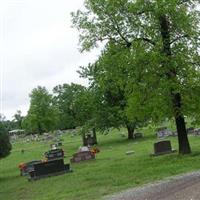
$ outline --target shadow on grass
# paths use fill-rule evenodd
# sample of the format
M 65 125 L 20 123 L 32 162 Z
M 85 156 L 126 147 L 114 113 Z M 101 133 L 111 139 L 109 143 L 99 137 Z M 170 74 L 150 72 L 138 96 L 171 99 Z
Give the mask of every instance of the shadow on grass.
M 188 156 L 194 157 L 199 156 L 200 158 L 200 151 L 193 151 L 192 153 L 187 155 Z M 181 155 L 184 156 L 186 155 Z
M 110 138 L 107 140 L 105 140 L 98 142 L 98 145 L 102 147 L 110 145 L 111 146 L 116 146 L 121 145 L 128 144 L 136 142 L 144 142 L 150 140 L 156 139 L 155 135 L 147 135 L 142 138 L 139 138 L 130 140 L 126 138 L 120 137 L 122 138 Z
M 19 178 L 21 176 L 19 175 L 15 175 L 11 176 L 8 176 L 0 177 L 0 182 L 3 181 L 14 181 L 14 180 Z

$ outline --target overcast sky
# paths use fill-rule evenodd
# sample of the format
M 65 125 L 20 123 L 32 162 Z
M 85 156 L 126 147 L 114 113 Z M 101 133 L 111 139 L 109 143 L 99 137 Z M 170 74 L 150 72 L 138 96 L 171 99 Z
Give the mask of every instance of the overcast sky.
M 86 84 L 86 80 L 80 79 L 78 73 L 76 72 L 79 67 L 94 61 L 97 57 L 99 53 L 97 49 L 92 51 L 93 52 L 81 54 L 78 49 L 78 33 L 75 29 L 71 28 L 71 21 L 70 12 L 71 12 L 83 7 L 83 0 L 4 0 L 0 0 L 0 93 L 2 94 L 0 100 L 1 113 L 5 115 L 7 119 L 11 119 L 17 110 L 21 110 L 25 116 L 29 106 L 29 94 L 31 90 L 39 85 L 44 86 L 50 90 L 58 84 L 75 82 L 74 83 Z

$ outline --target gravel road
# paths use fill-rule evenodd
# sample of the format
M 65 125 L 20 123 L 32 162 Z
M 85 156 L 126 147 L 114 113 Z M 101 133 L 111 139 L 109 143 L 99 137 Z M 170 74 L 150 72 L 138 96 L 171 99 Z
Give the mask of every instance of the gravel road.
M 104 200 L 200 200 L 200 171 L 196 172 L 190 173 L 184 175 L 172 177 L 167 179 L 163 181 L 161 181 L 151 184 L 145 185 L 145 186 L 127 190 L 115 195 L 105 197 Z

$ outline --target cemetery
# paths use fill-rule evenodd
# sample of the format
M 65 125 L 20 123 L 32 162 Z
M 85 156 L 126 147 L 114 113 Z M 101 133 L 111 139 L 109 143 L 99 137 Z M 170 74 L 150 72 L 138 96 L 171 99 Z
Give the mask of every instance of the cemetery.
M 24 143 L 22 139 L 18 139 L 13 145 L 13 149 L 11 155 L 2 161 L 0 171 L 0 188 L 0 193 L 4 199 L 15 200 L 27 199 L 34 200 L 35 198 L 39 200 L 47 198 L 45 190 L 48 190 L 49 199 L 58 199 L 63 200 L 67 199 L 80 200 L 92 199 L 97 200 L 106 195 L 114 193 L 127 188 L 134 187 L 165 178 L 172 175 L 199 169 L 200 161 L 196 160 L 196 152 L 200 152 L 199 144 L 200 138 L 190 134 L 189 139 L 193 146 L 194 152 L 191 156 L 184 158 L 184 165 L 182 165 L 183 157 L 179 156 L 177 152 L 172 150 L 178 148 L 177 143 L 177 137 L 171 136 L 167 137 L 167 140 L 161 140 L 155 135 L 155 131 L 148 128 L 141 130 L 143 137 L 130 141 L 120 135 L 123 130 L 113 130 L 107 135 L 97 134 L 98 144 L 93 147 L 86 147 L 82 146 L 82 137 L 78 134 L 72 138 L 70 133 L 63 135 L 62 148 L 65 153 L 64 157 L 58 153 L 58 159 L 53 159 L 50 155 L 49 161 L 43 162 L 45 156 L 44 152 L 51 152 L 55 146 L 53 145 L 52 141 L 42 142 L 44 141 L 35 141 Z M 149 156 L 153 151 L 157 156 Z M 55 192 L 62 190 L 59 194 Z M 118 175 L 123 173 L 123 177 Z M 20 152 L 23 148 L 24 153 Z M 56 145 L 59 150 L 61 148 Z M 11 188 L 15 188 L 13 192 Z
M 149 1 L 101 0 L 60 1 L 56 2 L 45 0 L 41 2 L 30 0 L 25 4 L 19 0 L 0 0 L 2 10 L 0 24 L 2 37 L 0 71 L 0 187 L 0 200 L 9 200 L 123 200 L 170 200 L 174 199 L 189 200 L 182 198 L 178 198 L 174 191 L 179 191 L 181 195 L 198 193 L 197 198 L 188 198 L 200 200 L 200 158 L 200 81 L 200 0 L 153 0 Z M 190 173 L 189 177 L 178 183 L 176 188 L 171 187 L 162 191 L 155 187 L 157 195 L 153 194 L 151 189 L 147 189 L 149 185 L 157 186 L 157 182 L 164 182 L 177 176 L 182 177 Z M 147 196 L 142 199 L 128 194 L 133 189 L 142 193 L 146 191 Z M 116 193 L 120 193 L 123 198 L 112 198 Z M 123 191 L 128 195 L 124 198 Z M 174 198 L 168 197 L 169 192 Z

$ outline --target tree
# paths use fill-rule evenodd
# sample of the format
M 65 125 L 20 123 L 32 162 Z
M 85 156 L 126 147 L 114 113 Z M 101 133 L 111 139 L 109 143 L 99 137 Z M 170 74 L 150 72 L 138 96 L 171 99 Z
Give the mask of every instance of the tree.
M 101 111 L 100 116 L 105 120 L 106 128 L 114 127 L 118 128 L 122 126 L 127 128 L 128 134 L 128 139 L 134 139 L 134 132 L 136 128 L 144 124 L 148 120 L 143 118 L 142 120 L 136 115 L 130 119 L 127 115 L 127 109 L 128 101 L 130 93 L 129 86 L 129 81 L 128 76 L 129 78 L 131 70 L 127 70 L 128 66 L 132 64 L 132 60 L 129 57 L 129 50 L 125 49 L 120 45 L 116 45 L 110 42 L 106 46 L 104 51 L 97 61 L 93 65 L 89 65 L 87 68 L 82 67 L 82 73 L 81 71 L 82 76 L 88 78 L 90 81 L 91 88 L 92 87 L 98 88 L 99 92 L 101 95 L 102 102 L 100 102 L 101 106 L 101 110 L 105 107 L 103 114 Z
M 22 123 L 23 128 L 25 128 L 28 132 L 33 133 L 43 133 L 43 132 L 55 130 L 56 127 L 58 122 L 58 113 L 57 108 L 53 105 L 52 101 L 52 97 L 49 93 L 45 87 L 38 86 L 37 88 L 33 89 L 30 95 L 31 100 L 30 101 L 30 107 L 27 115 L 24 119 Z
M 8 134 L 1 132 L 0 133 L 0 158 L 3 158 L 9 155 L 12 148 L 11 144 L 10 143 Z
M 4 123 L 5 118 L 2 118 L 2 115 L 0 115 L 1 116 L 0 119 L 1 117 L 0 126 L 0 158 L 3 158 L 9 155 L 12 148 L 11 143 L 10 145 L 9 137 L 7 133 L 6 127 Z
M 78 84 L 74 84 L 72 83 L 71 85 L 67 84 L 59 85 L 54 88 L 53 91 L 54 96 L 53 97 L 53 101 L 54 105 L 58 108 L 59 114 L 59 123 L 58 127 L 61 129 L 67 129 L 74 128 L 81 125 L 80 119 L 79 121 L 78 119 L 80 114 L 78 113 L 77 108 L 77 103 L 75 103 L 79 97 L 84 92 L 86 88 L 83 86 Z
M 134 56 L 135 60 L 138 65 L 133 66 L 137 72 L 139 66 L 143 68 L 145 73 L 150 75 L 141 87 L 143 91 L 149 89 L 156 95 L 151 103 L 158 107 L 158 111 L 174 117 L 176 124 L 178 134 L 179 154 L 186 154 L 191 152 L 189 143 L 186 131 L 184 115 L 186 114 L 190 115 L 199 112 L 194 108 L 199 108 L 199 99 L 197 103 L 189 99 L 190 95 L 196 97 L 200 94 L 198 85 L 199 77 L 199 23 L 199 11 L 197 10 L 198 0 L 190 0 L 186 1 L 182 0 L 148 0 L 137 0 L 133 1 L 125 0 L 114 1 L 110 0 L 86 0 L 85 5 L 86 11 L 83 12 L 79 10 L 72 14 L 73 18 L 73 24 L 77 27 L 80 32 L 80 43 L 83 50 L 89 50 L 94 47 L 100 42 L 105 41 L 122 45 L 130 51 L 130 56 Z M 166 110 L 162 110 L 162 105 L 165 105 Z M 192 90 L 194 86 L 195 91 Z
M 21 129 L 22 129 L 22 124 L 23 118 L 22 114 L 20 110 L 17 110 L 16 114 L 14 114 L 13 119 L 14 117 L 13 121 L 16 125 L 16 128 Z

